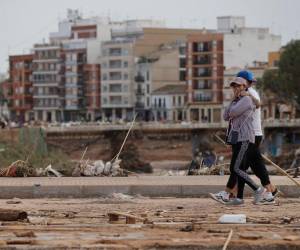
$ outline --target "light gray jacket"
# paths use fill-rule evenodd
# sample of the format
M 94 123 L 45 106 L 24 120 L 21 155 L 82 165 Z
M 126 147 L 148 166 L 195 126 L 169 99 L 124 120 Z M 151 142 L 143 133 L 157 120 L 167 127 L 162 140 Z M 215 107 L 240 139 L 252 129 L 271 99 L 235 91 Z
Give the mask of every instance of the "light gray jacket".
M 231 135 L 233 130 L 238 131 L 239 135 L 238 138 L 238 142 L 247 141 L 254 143 L 255 141 L 255 137 L 253 125 L 252 118 L 254 110 L 255 110 L 255 106 L 252 100 L 249 96 L 246 96 L 242 97 L 237 100 L 232 101 L 230 105 L 226 108 L 223 117 L 225 121 L 229 121 L 230 125 L 231 123 L 231 128 L 228 135 L 228 142 L 231 142 Z

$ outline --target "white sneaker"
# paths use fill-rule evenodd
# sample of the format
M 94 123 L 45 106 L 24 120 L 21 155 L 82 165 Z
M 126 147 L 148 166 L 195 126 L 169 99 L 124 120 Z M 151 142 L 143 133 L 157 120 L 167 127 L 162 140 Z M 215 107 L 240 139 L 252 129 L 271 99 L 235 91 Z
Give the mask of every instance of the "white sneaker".
M 230 199 L 230 194 L 228 192 L 224 191 L 221 191 L 217 193 L 209 193 L 210 197 L 215 200 L 223 204 L 229 201 Z
M 266 190 L 264 187 L 259 187 L 254 193 L 254 204 L 256 204 L 263 200 L 264 194 Z
M 271 192 L 265 192 L 263 195 L 262 199 L 258 202 L 256 204 L 260 205 L 264 205 L 275 204 L 275 198 L 272 194 Z

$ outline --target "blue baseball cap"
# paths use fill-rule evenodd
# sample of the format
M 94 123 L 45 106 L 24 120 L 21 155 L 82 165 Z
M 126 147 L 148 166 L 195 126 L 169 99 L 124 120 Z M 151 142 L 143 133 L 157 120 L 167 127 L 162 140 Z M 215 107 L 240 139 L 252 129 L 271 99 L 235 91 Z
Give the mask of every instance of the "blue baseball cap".
M 253 73 L 250 71 L 244 70 L 239 72 L 237 72 L 239 73 L 235 76 L 243 78 L 251 82 L 255 82 L 257 81 L 254 77 Z

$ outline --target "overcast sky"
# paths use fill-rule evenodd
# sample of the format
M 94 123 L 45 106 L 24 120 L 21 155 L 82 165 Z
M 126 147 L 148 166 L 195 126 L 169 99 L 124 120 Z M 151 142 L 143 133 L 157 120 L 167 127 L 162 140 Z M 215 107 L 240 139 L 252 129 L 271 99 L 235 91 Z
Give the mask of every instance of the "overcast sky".
M 269 27 L 272 33 L 282 35 L 282 45 L 295 38 L 300 39 L 300 0 L 181 0 L 73 0 L 0 0 L 0 73 L 7 72 L 7 61 L 8 55 L 23 53 L 28 53 L 34 43 L 39 42 L 48 37 L 48 32 L 57 31 L 57 22 L 65 17 L 68 8 L 78 9 L 82 12 L 84 17 L 94 16 L 98 15 L 103 16 L 110 16 L 112 20 L 134 19 L 151 18 L 162 19 L 166 21 L 167 26 L 174 27 L 200 28 L 204 27 L 212 29 L 216 27 L 216 17 L 226 15 L 237 15 L 246 17 L 246 26 L 251 27 Z

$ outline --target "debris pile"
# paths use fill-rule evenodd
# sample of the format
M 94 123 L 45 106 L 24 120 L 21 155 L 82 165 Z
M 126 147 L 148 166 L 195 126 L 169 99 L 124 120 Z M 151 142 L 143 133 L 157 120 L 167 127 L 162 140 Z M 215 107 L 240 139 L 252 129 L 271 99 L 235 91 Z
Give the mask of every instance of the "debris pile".
M 13 162 L 9 167 L 1 169 L 0 172 L 0 177 L 32 177 L 37 175 L 36 172 L 36 170 L 27 162 L 20 160 L 16 160 L 18 161 Z
M 78 165 L 74 170 L 72 174 L 72 176 L 109 176 L 113 177 L 118 176 L 126 176 L 125 172 L 123 170 L 120 166 L 121 160 L 116 160 L 112 162 L 108 161 L 106 163 L 102 160 L 98 160 L 93 162 L 88 160 L 84 161 L 81 161 Z

